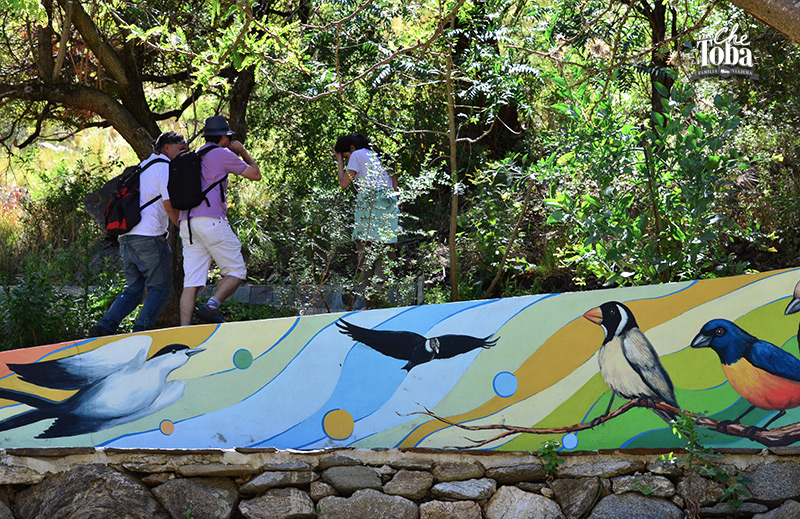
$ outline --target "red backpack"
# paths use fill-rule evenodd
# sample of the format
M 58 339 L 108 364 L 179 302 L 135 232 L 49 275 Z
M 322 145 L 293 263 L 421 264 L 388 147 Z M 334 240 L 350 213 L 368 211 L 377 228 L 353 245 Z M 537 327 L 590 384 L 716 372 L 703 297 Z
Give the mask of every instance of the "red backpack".
M 158 163 L 169 163 L 163 159 L 154 159 L 143 167 L 139 165 L 127 167 L 119 177 L 116 190 L 112 195 L 105 212 L 105 228 L 108 236 L 117 237 L 128 232 L 141 221 L 141 210 L 160 199 L 161 195 L 157 196 L 143 205 L 140 205 L 140 174 L 152 165 Z

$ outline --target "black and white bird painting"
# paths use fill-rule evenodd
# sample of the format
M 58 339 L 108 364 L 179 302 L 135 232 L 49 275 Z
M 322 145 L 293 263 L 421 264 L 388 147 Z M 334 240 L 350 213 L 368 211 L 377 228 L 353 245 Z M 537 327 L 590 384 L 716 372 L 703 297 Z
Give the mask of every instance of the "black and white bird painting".
M 496 345 L 499 337 L 492 339 L 492 335 L 481 338 L 465 335 L 450 334 L 427 338 L 422 335 L 408 331 L 374 330 L 361 327 L 341 319 L 335 324 L 340 328 L 340 332 L 365 345 L 389 357 L 407 361 L 406 365 L 402 369 L 409 371 L 418 365 L 437 359 L 447 359 L 480 348 L 488 349 Z
M 205 350 L 172 343 L 147 358 L 152 340 L 146 336 L 135 336 L 119 340 L 90 351 L 59 359 L 26 364 L 8 364 L 9 369 L 14 372 L 24 381 L 41 388 L 78 391 L 65 400 L 51 400 L 35 394 L 0 387 L 0 397 L 27 405 L 32 409 L 0 421 L 0 432 L 48 419 L 55 420 L 36 438 L 49 438 L 70 436 L 94 432 L 141 418 L 166 407 L 181 398 L 185 390 L 185 382 L 178 380 L 166 381 L 171 372 L 187 363 L 192 356 Z

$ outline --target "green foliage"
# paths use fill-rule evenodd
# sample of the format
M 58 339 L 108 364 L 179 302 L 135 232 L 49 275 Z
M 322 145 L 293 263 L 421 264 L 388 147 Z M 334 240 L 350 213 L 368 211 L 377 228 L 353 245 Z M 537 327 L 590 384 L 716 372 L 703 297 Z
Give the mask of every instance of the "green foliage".
M 4 287 L 4 296 L 1 307 L 4 326 L 1 338 L 0 349 L 12 349 L 56 342 L 49 339 L 62 336 L 66 333 L 63 317 L 66 313 L 67 307 L 65 300 L 56 293 L 48 277 L 32 266 L 29 266 L 17 285 L 12 288 L 7 282 Z
M 548 478 L 555 478 L 558 474 L 558 467 L 566 461 L 558 455 L 558 451 L 561 447 L 561 443 L 556 440 L 547 440 L 537 452 L 537 457 L 542 461 L 546 474 Z
M 268 305 L 243 303 L 235 301 L 226 300 L 223 304 L 221 308 L 226 320 L 231 322 L 268 319 L 293 316 L 297 315 L 296 311 L 290 308 L 280 308 Z
M 750 482 L 748 478 L 731 472 L 716 462 L 722 455 L 711 448 L 703 445 L 702 440 L 704 436 L 702 429 L 698 426 L 694 418 L 689 413 L 680 413 L 672 423 L 672 429 L 674 434 L 685 441 L 686 456 L 682 458 L 675 457 L 672 453 L 659 458 L 663 461 L 679 463 L 690 478 L 698 476 L 711 478 L 723 484 L 726 488 L 721 501 L 730 503 L 737 510 L 749 494 L 747 486 Z
M 0 185 L 0 276 L 13 277 L 16 273 L 20 260 L 26 249 L 25 242 L 26 236 L 22 219 L 24 215 L 22 204 L 27 195 L 27 191 L 19 187 L 9 189 Z
M 595 114 L 591 112 L 592 97 L 585 91 L 580 98 L 570 90 L 561 91 L 567 102 L 554 105 L 565 117 L 563 131 L 558 134 L 560 144 L 570 150 L 558 159 L 559 170 L 566 177 L 553 180 L 548 204 L 553 208 L 549 221 L 567 226 L 570 238 L 564 257 L 610 284 L 649 283 L 742 273 L 745 265 L 730 256 L 725 244 L 735 237 L 747 237 L 751 229 L 739 226 L 729 218 L 721 201 L 741 163 L 737 152 L 729 146 L 739 123 L 739 107 L 728 98 L 717 96 L 712 111 L 698 107 L 688 86 L 676 83 L 662 113 L 653 112 L 651 127 L 635 127 L 625 122 L 609 103 L 602 102 Z
M 4 297 L 0 297 L 0 311 L 5 327 L 0 334 L 0 349 L 12 349 L 54 343 L 86 337 L 89 328 L 99 320 L 105 310 L 122 290 L 124 282 L 117 266 L 109 263 L 94 265 L 96 251 L 89 236 L 83 234 L 69 248 L 40 250 L 36 258 L 27 258 L 21 268 L 21 273 L 15 278 L 1 277 Z M 129 330 L 138 314 L 134 312 L 121 323 L 121 330 Z M 67 292 L 56 287 L 71 286 L 74 290 Z
M 643 495 L 648 496 L 653 493 L 653 489 L 644 483 L 641 478 L 636 478 L 632 484 L 632 488 L 633 487 L 640 491 Z
M 94 228 L 88 215 L 83 209 L 83 201 L 86 195 L 98 188 L 105 182 L 101 165 L 97 162 L 87 163 L 81 161 L 71 167 L 62 162 L 54 164 L 52 171 L 42 171 L 38 173 L 41 183 L 41 187 L 32 192 L 31 200 L 27 202 L 25 223 L 37 243 L 71 243 L 81 233 Z
M 228 111 L 237 78 L 252 67 L 256 85 L 247 99 L 247 145 L 265 176 L 260 183 L 231 178 L 229 216 L 243 244 L 251 282 L 296 286 L 331 287 L 344 293 L 361 290 L 377 306 L 414 303 L 406 287 L 424 281 L 426 303 L 449 302 L 450 195 L 459 193 L 457 212 L 458 286 L 461 298 L 482 298 L 495 278 L 500 280 L 491 295 L 507 296 L 609 284 L 639 284 L 735 274 L 751 266 L 762 269 L 793 264 L 800 241 L 800 167 L 797 47 L 732 7 L 719 7 L 705 19 L 707 28 L 729 20 L 748 28 L 762 80 L 684 82 L 691 66 L 690 33 L 667 48 L 671 65 L 654 62 L 650 21 L 628 6 L 570 0 L 535 5 L 503 0 L 418 4 L 380 0 L 363 4 L 339 1 L 282 12 L 261 4 L 155 0 L 114 5 L 82 3 L 115 49 L 125 37 L 145 49 L 138 74 L 158 81 L 146 84 L 147 106 L 172 128 L 196 137 L 205 116 Z M 14 148 L 35 131 L 46 137 L 97 122 L 90 111 L 53 102 L 4 99 L 4 145 L 15 154 L 2 178 L 8 189 L 25 184 L 30 193 L 16 198 L 20 208 L 0 213 L 0 273 L 11 287 L 29 274 L 19 267 L 34 258 L 51 284 L 82 286 L 85 300 L 67 304 L 88 324 L 121 286 L 110 282 L 102 298 L 89 294 L 88 284 L 101 285 L 93 247 L 100 234 L 81 207 L 84 196 L 121 168 L 112 159 L 123 153 L 96 145 L 73 154 L 83 159 L 63 162 L 50 147 Z M 331 149 L 338 135 L 355 131 L 367 134 L 399 175 L 403 233 L 395 250 L 375 246 L 361 259 L 351 239 L 353 192 L 338 189 Z M 57 33 L 64 8 L 22 0 L 4 0 L 10 17 L 0 55 L 9 84 L 41 83 L 33 35 L 49 19 Z M 105 80 L 96 59 L 73 32 L 67 55 L 83 65 L 64 66 L 61 80 L 119 99 L 113 82 Z M 696 23 L 707 6 L 690 2 L 669 10 L 669 22 L 677 32 Z M 451 132 L 458 139 L 454 172 L 449 161 Z M 666 97 L 663 108 L 651 113 L 653 91 Z M 260 309 L 230 309 L 244 319 L 260 315 Z M 448 112 L 447 78 L 454 91 L 452 122 Z M 364 287 L 358 271 L 379 269 Z M 201 95 L 183 104 L 190 85 Z M 670 89 L 650 83 L 653 78 L 676 84 Z M 100 142 L 113 141 L 113 132 L 100 131 Z M 446 75 L 448 56 L 453 62 L 452 76 Z M 164 89 L 159 81 L 176 81 Z M 12 129 L 27 122 L 27 131 Z

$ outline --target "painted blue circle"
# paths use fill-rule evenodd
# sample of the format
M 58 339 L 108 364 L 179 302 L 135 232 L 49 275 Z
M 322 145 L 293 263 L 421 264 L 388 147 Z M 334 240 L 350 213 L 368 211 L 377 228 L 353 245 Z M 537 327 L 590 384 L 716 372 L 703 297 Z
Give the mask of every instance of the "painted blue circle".
M 516 376 L 509 372 L 500 372 L 494 377 L 493 384 L 493 389 L 497 395 L 504 398 L 512 396 L 517 391 L 518 383 Z
M 575 449 L 578 444 L 578 439 L 576 434 L 572 433 L 569 433 L 564 435 L 561 441 L 562 444 L 565 449 L 570 450 Z

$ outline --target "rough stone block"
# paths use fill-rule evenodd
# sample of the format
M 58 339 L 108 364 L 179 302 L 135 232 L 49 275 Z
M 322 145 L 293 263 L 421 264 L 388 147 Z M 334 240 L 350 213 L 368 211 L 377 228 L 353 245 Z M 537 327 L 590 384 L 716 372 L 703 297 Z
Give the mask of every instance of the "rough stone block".
M 483 465 L 476 461 L 471 460 L 462 462 L 443 462 L 434 464 L 431 472 L 437 482 L 460 481 L 479 478 L 483 477 L 485 472 Z
M 657 497 L 670 497 L 676 493 L 675 485 L 666 477 L 654 475 L 646 474 L 645 475 L 623 476 L 612 478 L 613 492 L 619 494 L 631 491 Z
M 568 479 L 559 479 L 551 482 L 551 487 L 554 493 L 555 498 L 564 513 L 568 519 L 573 519 L 584 516 L 591 508 L 597 500 L 602 488 L 600 479 L 596 477 L 590 478 Z
M 646 497 L 637 493 L 627 493 L 622 495 L 612 494 L 602 499 L 594 508 L 588 519 L 683 519 L 684 513 L 670 501 L 662 498 Z
M 556 517 L 563 516 L 562 511 L 557 503 L 541 495 L 527 492 L 511 486 L 502 486 L 486 504 L 485 513 L 486 519 L 551 519 Z
M 17 519 L 63 518 L 78 519 L 88 519 L 102 517 L 110 510 L 120 517 L 126 517 L 130 519 L 169 519 L 169 515 L 153 496 L 148 488 L 131 476 L 104 465 L 84 465 L 76 467 L 71 471 L 46 478 L 39 484 L 31 487 L 17 494 L 14 503 L 14 511 Z
M 567 478 L 600 476 L 608 478 L 625 475 L 632 475 L 638 472 L 644 471 L 645 467 L 644 461 L 628 459 L 622 459 L 606 458 L 588 461 L 573 460 L 559 469 L 559 476 Z
M 522 482 L 541 482 L 546 480 L 546 472 L 542 464 L 520 464 L 511 466 L 491 468 L 486 471 L 485 476 L 496 480 L 498 484 L 507 485 L 513 485 Z
M 426 494 L 433 484 L 433 477 L 429 472 L 400 470 L 392 479 L 391 481 L 384 485 L 384 493 L 391 495 L 398 495 L 413 500 L 421 500 Z
M 284 488 L 282 489 L 271 489 L 263 496 L 240 502 L 239 510 L 246 519 L 313 519 L 316 513 L 313 502 L 307 494 L 301 490 L 294 488 Z
M 334 496 L 338 495 L 335 489 L 330 485 L 324 482 L 320 481 L 313 481 L 310 483 L 309 494 L 313 501 L 316 502 L 326 497 Z
M 800 464 L 790 461 L 779 461 L 762 465 L 745 476 L 751 481 L 747 486 L 751 494 L 752 500 L 775 506 L 787 500 L 800 500 Z
M 312 481 L 319 479 L 319 475 L 312 471 L 268 471 L 257 476 L 252 480 L 246 483 L 240 487 L 241 493 L 247 495 L 259 494 L 271 488 L 282 487 L 297 487 L 307 485 Z
M 227 478 L 182 478 L 170 480 L 152 490 L 153 493 L 172 517 L 181 517 L 189 510 L 193 517 L 212 517 L 222 519 L 229 519 L 234 509 L 238 494 L 236 485 Z
M 462 519 L 482 519 L 482 513 L 478 504 L 471 501 L 445 502 L 441 501 L 430 501 L 420 505 L 420 519 L 451 519 L 455 518 Z
M 325 470 L 332 467 L 339 466 L 350 466 L 361 465 L 360 461 L 351 457 L 338 454 L 334 454 L 320 459 L 318 466 L 318 470 Z
M 371 488 L 355 492 L 351 498 L 333 497 L 326 497 L 318 503 L 319 512 L 318 519 L 353 519 L 358 518 L 381 519 L 419 519 L 419 508 L 411 501 L 399 496 L 388 496 Z
M 678 484 L 676 490 L 679 495 L 686 501 L 691 501 L 702 507 L 712 506 L 718 502 L 724 494 L 725 489 L 719 482 L 696 476 L 683 478 Z
M 324 471 L 322 475 L 323 481 L 331 485 L 342 495 L 349 495 L 360 489 L 375 489 L 380 490 L 382 487 L 382 482 L 378 473 L 374 470 L 368 467 L 357 465 L 359 466 L 338 466 L 332 467 Z
M 473 479 L 465 481 L 455 481 L 439 483 L 434 486 L 431 490 L 432 494 L 437 497 L 458 500 L 479 500 L 488 499 L 492 497 L 496 490 L 496 482 L 492 479 L 485 478 L 481 479 Z

